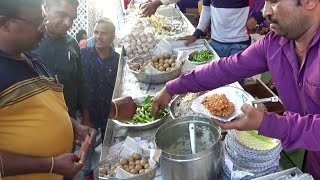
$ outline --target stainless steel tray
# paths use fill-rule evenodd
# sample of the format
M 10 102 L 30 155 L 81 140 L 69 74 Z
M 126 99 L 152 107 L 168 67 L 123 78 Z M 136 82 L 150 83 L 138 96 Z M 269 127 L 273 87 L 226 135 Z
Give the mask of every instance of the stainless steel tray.
M 282 171 L 268 175 L 261 177 L 253 179 L 256 180 L 272 180 L 281 176 L 290 175 L 292 176 L 299 175 L 303 174 L 301 170 L 296 167 L 294 168 L 293 168 Z
M 160 84 L 165 83 L 169 81 L 178 77 L 181 73 L 182 66 L 179 67 L 169 72 L 163 72 L 155 74 L 150 74 L 143 72 L 133 71 L 135 70 L 130 69 L 129 64 L 136 62 L 146 62 L 147 60 L 152 58 L 149 56 L 139 56 L 141 57 L 136 57 L 128 61 L 127 62 L 127 67 L 128 69 L 140 82 L 154 84 Z

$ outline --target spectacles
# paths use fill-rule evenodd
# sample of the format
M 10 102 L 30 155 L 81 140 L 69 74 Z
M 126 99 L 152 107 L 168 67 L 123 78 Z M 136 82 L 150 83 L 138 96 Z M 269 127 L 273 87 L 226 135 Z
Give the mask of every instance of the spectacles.
M 49 22 L 49 20 L 43 18 L 35 19 L 31 20 L 19 17 L 13 17 L 13 19 L 19 20 L 24 22 L 30 25 L 37 27 L 38 29 L 39 30 L 46 26 Z

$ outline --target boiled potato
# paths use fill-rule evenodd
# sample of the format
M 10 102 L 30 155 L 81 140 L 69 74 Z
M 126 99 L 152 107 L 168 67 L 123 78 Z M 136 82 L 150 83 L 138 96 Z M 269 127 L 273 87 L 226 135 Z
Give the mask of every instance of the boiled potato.
M 140 161 L 140 165 L 143 166 L 148 162 L 144 159 Z
M 171 71 L 171 68 L 169 67 L 167 68 L 166 69 L 167 72 Z
M 164 59 L 164 57 L 165 56 L 161 55 L 160 54 L 159 59 Z
M 99 168 L 99 173 L 102 174 L 107 174 L 108 172 L 107 168 Z
M 149 52 L 149 50 L 146 46 L 145 48 L 144 46 L 143 51 L 145 53 Z
M 138 171 L 135 169 L 133 169 L 129 172 L 132 174 L 138 174 Z
M 171 66 L 167 63 L 166 62 L 163 66 L 165 69 Z
M 129 166 L 129 170 L 132 171 L 130 170 L 135 169 L 135 166 Z
M 127 161 L 129 160 L 125 158 L 121 160 L 120 163 L 122 165 L 126 165 L 130 162 Z
M 175 60 L 173 59 L 171 59 L 167 62 L 171 65 L 173 63 L 175 63 Z
M 159 69 L 159 71 L 164 71 L 166 69 L 162 66 L 160 66 Z
M 158 62 L 158 60 L 159 60 L 157 56 L 153 56 L 155 57 L 152 57 L 152 62 Z
M 145 169 L 149 169 L 150 167 L 149 163 L 145 164 L 144 167 Z
M 159 63 L 163 63 L 164 65 L 165 61 L 166 60 L 161 59 L 160 58 Z
M 135 168 L 138 172 L 142 169 L 144 168 L 139 164 L 135 166 Z
M 129 166 L 135 166 L 136 165 L 134 161 L 130 161 L 129 164 Z
M 139 174 L 144 174 L 145 173 L 145 169 L 141 169 L 139 172 Z
M 140 160 L 136 160 L 135 163 L 137 165 L 141 164 L 140 163 Z
M 128 159 L 129 162 L 128 163 L 131 161 L 135 161 L 134 160 L 132 156 L 129 156 Z
M 140 154 L 136 153 L 135 153 L 131 156 L 135 159 L 133 160 L 140 160 L 141 158 Z
M 139 69 L 140 68 L 140 64 L 138 63 L 134 63 L 133 66 L 133 68 Z
M 138 53 L 141 54 L 144 52 L 143 49 L 139 48 L 141 49 L 138 49 Z
M 144 37 L 142 37 L 141 36 L 140 41 L 144 43 L 145 42 L 148 40 Z

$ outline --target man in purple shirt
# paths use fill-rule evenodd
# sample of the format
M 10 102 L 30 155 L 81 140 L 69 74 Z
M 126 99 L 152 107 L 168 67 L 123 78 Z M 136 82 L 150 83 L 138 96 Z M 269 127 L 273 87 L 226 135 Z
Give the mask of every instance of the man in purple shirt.
M 269 33 L 266 37 L 258 41 L 242 52 L 209 64 L 201 69 L 182 75 L 178 78 L 167 83 L 165 87 L 156 95 L 152 109 L 153 114 L 167 105 L 175 94 L 180 94 L 188 92 L 196 92 L 216 88 L 269 70 L 271 74 L 286 111 L 282 117 L 274 113 L 264 112 L 252 106 L 246 104 L 242 108 L 245 116 L 228 123 L 222 123 L 215 121 L 221 128 L 244 130 L 258 130 L 261 135 L 267 136 L 281 140 L 284 149 L 289 150 L 303 148 L 308 151 L 306 162 L 306 171 L 313 175 L 314 179 L 320 179 L 320 0 L 267 0 L 263 14 L 270 23 L 270 27 L 273 32 Z

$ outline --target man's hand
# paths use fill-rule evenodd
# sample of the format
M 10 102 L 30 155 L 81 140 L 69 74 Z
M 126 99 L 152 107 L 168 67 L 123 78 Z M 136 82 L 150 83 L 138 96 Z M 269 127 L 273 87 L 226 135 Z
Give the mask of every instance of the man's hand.
M 144 17 L 147 17 L 152 15 L 155 14 L 156 11 L 159 6 L 163 4 L 162 3 L 160 0 L 156 0 L 154 1 L 145 3 L 145 4 L 141 6 L 141 8 L 143 11 L 142 13 Z
M 172 98 L 172 97 L 167 91 L 165 86 L 161 91 L 157 93 L 155 97 L 154 96 L 151 110 L 151 115 L 154 116 L 160 111 L 158 110 L 163 110 L 170 102 Z
M 257 24 L 257 22 L 255 18 L 251 16 L 250 16 L 247 21 L 246 23 L 246 27 L 251 30 L 253 30 Z
M 59 174 L 65 176 L 71 177 L 75 175 L 78 171 L 82 169 L 84 160 L 83 161 L 83 156 L 80 160 L 75 153 L 68 153 L 67 154 L 63 154 L 54 158 L 54 162 L 53 173 Z M 51 157 L 50 159 L 50 166 L 51 164 Z
M 234 129 L 242 131 L 253 130 L 259 130 L 261 125 L 264 114 L 264 112 L 259 109 L 256 108 L 251 105 L 247 104 L 244 104 L 241 108 L 245 115 L 237 119 L 233 120 L 229 122 L 222 122 L 217 120 L 213 120 L 215 124 L 219 126 L 224 129 Z
M 91 145 L 95 142 L 96 134 L 96 130 L 87 126 L 82 125 L 74 120 L 72 120 L 73 129 L 74 133 L 74 136 L 76 144 L 81 145 L 84 141 L 88 134 L 90 136 L 89 140 L 89 144 Z
M 118 98 L 113 100 L 116 105 L 117 105 L 118 114 L 116 118 L 116 119 L 121 121 L 122 120 L 131 120 L 136 113 L 137 106 L 135 102 L 133 101 L 132 97 L 121 97 L 123 98 Z M 114 116 L 114 115 L 110 117 L 113 118 Z
M 186 45 L 187 46 L 192 43 L 196 41 L 197 39 L 197 38 L 191 35 L 187 35 L 189 36 L 184 36 L 177 39 L 180 40 L 186 40 L 185 46 Z

